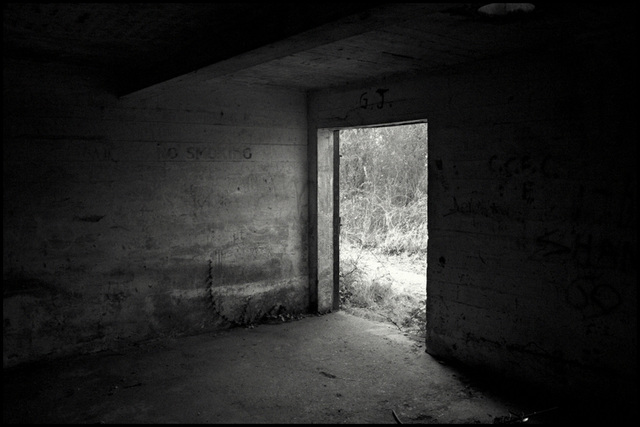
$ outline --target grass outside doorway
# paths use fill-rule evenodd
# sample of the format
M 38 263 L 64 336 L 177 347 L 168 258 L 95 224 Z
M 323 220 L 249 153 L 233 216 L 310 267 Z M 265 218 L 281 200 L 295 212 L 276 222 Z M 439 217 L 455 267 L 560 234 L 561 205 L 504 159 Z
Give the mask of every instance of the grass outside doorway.
M 427 123 L 409 125 L 345 130 L 340 132 L 340 213 L 342 226 L 340 232 L 340 305 L 342 309 L 353 314 L 377 320 L 390 322 L 408 335 L 419 338 L 425 338 L 426 322 L 427 183 Z

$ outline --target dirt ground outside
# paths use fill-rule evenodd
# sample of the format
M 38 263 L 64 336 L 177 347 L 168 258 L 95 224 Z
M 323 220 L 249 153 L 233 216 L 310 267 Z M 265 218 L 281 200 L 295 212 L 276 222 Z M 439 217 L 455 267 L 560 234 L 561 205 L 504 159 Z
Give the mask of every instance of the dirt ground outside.
M 419 340 L 424 340 L 426 324 L 426 300 L 427 296 L 426 277 L 426 256 L 391 255 L 350 243 L 342 238 L 340 250 L 340 281 L 341 309 L 351 314 L 370 319 L 392 323 L 407 335 Z

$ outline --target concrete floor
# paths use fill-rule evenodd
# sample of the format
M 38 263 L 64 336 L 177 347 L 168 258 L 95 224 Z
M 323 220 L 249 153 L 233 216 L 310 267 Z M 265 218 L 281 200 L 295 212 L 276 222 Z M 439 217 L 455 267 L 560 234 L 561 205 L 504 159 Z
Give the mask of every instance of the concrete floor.
M 106 352 L 67 358 L 3 370 L 3 423 L 396 423 L 393 410 L 402 423 L 493 423 L 497 417 L 532 412 L 553 407 L 556 402 L 539 395 L 533 398 L 523 388 L 516 392 L 496 383 L 481 381 L 433 358 L 425 352 L 424 343 L 406 336 L 392 325 L 365 319 L 341 312 L 322 316 L 311 316 L 287 323 L 260 325 L 254 328 L 237 328 L 217 333 L 143 343 L 122 353 Z M 529 418 L 531 423 L 554 422 L 571 415 L 565 407 Z

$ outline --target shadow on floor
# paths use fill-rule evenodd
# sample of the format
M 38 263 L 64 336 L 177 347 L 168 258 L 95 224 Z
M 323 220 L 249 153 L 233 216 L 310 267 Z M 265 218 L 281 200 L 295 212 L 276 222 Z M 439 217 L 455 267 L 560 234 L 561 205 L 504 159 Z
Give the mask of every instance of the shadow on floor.
M 501 384 L 491 384 L 491 379 L 463 371 L 438 361 L 425 352 L 424 343 L 409 338 L 392 325 L 360 318 L 340 311 L 322 316 L 311 316 L 287 323 L 233 329 L 217 333 L 147 342 L 124 352 L 106 352 L 61 359 L 5 369 L 3 373 L 3 423 L 398 423 L 492 423 L 496 421 L 522 421 L 508 414 L 521 415 L 552 408 L 555 402 L 541 396 L 529 396 L 526 391 L 515 392 Z M 574 419 L 566 407 L 530 417 L 528 423 L 543 423 Z

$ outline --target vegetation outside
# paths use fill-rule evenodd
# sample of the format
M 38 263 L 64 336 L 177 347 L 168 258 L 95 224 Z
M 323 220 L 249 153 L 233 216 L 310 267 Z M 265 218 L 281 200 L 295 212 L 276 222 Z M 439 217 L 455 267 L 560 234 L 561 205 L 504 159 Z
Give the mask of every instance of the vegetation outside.
M 340 291 L 341 307 L 346 311 L 391 322 L 404 331 L 413 335 L 424 336 L 426 321 L 426 284 L 416 292 L 401 286 L 402 275 L 392 274 L 384 267 L 391 264 L 400 264 L 424 273 L 426 266 L 427 236 L 427 123 L 411 125 L 343 130 L 340 134 L 340 214 L 342 223 L 340 241 Z M 383 269 L 372 269 L 372 262 Z

